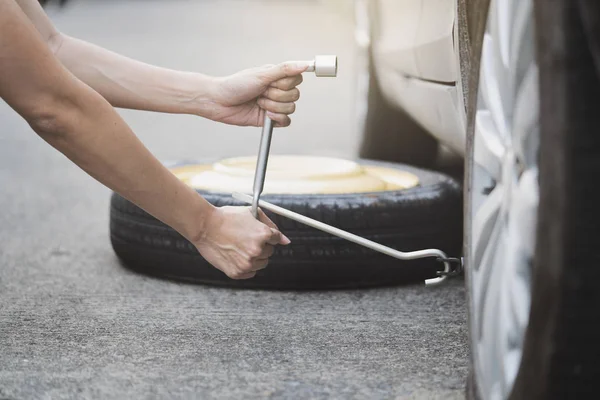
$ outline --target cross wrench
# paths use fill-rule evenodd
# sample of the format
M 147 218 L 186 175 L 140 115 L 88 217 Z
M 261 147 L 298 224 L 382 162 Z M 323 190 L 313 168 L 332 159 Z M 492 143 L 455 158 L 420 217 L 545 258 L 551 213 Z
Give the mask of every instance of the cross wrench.
M 456 273 L 450 268 L 450 263 L 458 263 L 459 269 L 462 268 L 462 259 L 450 258 L 442 251 L 438 249 L 429 249 L 407 252 L 402 252 L 340 229 L 272 204 L 260 200 L 264 185 L 272 135 L 273 123 L 271 119 L 265 115 L 255 173 L 253 189 L 253 196 L 240 193 L 232 194 L 235 199 L 252 205 L 252 214 L 258 219 L 258 206 L 280 215 L 371 249 L 395 258 L 403 260 L 410 260 L 429 257 L 435 257 L 444 264 L 444 271 L 439 272 L 439 277 L 425 280 L 426 285 L 438 284 L 444 281 L 447 277 Z M 310 64 L 307 72 L 315 72 L 316 76 L 337 76 L 337 56 L 317 56 Z
M 388 247 L 351 233 L 310 218 L 267 202 L 260 200 L 259 203 L 260 207 L 282 216 L 286 217 L 325 232 L 379 252 L 398 259 L 405 260 L 411 260 L 429 257 L 435 257 L 444 264 L 444 271 L 441 272 L 439 277 L 425 280 L 426 285 L 438 284 L 444 281 L 452 273 L 450 265 L 453 262 L 458 262 L 462 267 L 462 260 L 458 259 L 450 258 L 442 251 L 438 249 L 429 249 L 407 252 L 402 252 L 392 248 Z M 233 193 L 233 198 L 246 203 L 252 203 L 255 199 L 250 195 L 239 193 Z

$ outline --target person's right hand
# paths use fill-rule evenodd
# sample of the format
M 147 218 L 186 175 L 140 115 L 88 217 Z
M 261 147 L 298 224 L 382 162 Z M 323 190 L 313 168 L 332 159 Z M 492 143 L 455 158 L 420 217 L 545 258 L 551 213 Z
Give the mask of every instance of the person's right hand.
M 245 126 L 263 126 L 265 111 L 275 123 L 275 127 L 288 127 L 291 122 L 289 115 L 293 114 L 296 108 L 295 102 L 299 99 L 300 93 L 297 87 L 303 80 L 302 74 L 309 66 L 308 62 L 298 61 L 300 62 L 287 62 L 276 65 L 267 65 L 257 68 L 247 69 L 226 77 L 214 78 L 213 82 L 215 83 L 210 100 L 210 113 L 204 115 L 211 119 L 226 124 Z M 200 111 L 197 115 L 203 115 Z M 201 103 L 204 108 L 205 103 Z
M 233 279 L 246 279 L 254 277 L 257 271 L 266 267 L 270 256 L 274 253 L 274 245 L 288 245 L 291 241 L 278 230 L 277 226 L 259 209 L 259 221 L 254 218 L 249 207 L 234 207 L 226 206 L 214 210 L 206 221 L 205 234 L 195 245 L 200 253 L 207 261 Z

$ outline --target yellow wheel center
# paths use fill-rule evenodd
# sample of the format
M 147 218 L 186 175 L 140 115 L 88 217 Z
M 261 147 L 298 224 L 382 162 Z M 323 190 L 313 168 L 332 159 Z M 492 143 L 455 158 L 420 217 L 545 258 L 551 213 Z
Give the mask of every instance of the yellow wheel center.
M 415 175 L 408 172 L 390 168 L 362 165 L 352 161 L 325 157 L 272 155 L 269 159 L 263 194 L 334 194 L 376 192 L 406 189 L 418 185 L 419 181 Z M 206 191 L 231 193 L 236 192 L 251 193 L 256 165 L 256 157 L 241 157 L 222 160 L 212 165 L 190 165 L 170 169 L 178 178 L 193 188 Z

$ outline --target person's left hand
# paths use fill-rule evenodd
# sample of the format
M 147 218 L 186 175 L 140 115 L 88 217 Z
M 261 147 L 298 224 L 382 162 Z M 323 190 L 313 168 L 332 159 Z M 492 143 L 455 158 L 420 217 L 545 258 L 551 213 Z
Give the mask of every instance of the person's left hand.
M 216 79 L 216 87 L 213 97 L 209 118 L 216 121 L 234 125 L 247 126 L 262 126 L 265 113 L 275 122 L 275 127 L 285 127 L 290 125 L 291 121 L 289 115 L 295 111 L 295 103 L 299 98 L 300 94 L 297 86 L 303 81 L 302 74 L 308 67 L 308 62 L 288 62 L 276 65 L 266 65 L 261 67 L 244 70 L 230 76 Z

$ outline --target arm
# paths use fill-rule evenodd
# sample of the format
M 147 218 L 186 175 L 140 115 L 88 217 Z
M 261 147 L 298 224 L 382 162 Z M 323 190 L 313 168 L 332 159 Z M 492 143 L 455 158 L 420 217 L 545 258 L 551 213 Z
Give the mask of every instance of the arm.
M 290 63 L 244 71 L 230 77 L 216 78 L 197 73 L 177 71 L 150 65 L 122 56 L 100 47 L 60 33 L 47 16 L 37 0 L 16 0 L 61 63 L 78 78 L 99 93 L 112 105 L 117 107 L 162 112 L 192 114 L 218 121 L 238 125 L 248 125 L 261 126 L 266 109 L 279 126 L 286 126 L 290 123 L 288 115 L 295 110 L 293 103 L 300 97 L 296 87 L 301 81 L 300 73 L 306 69 L 307 65 Z
M 150 65 L 125 57 L 95 45 L 60 33 L 56 38 L 57 57 L 72 73 L 99 93 L 115 107 L 161 112 L 193 114 L 210 118 L 215 86 L 215 79 L 202 74 L 177 71 Z
M 127 58 L 97 46 L 61 33 L 55 27 L 37 0 L 16 0 L 22 9 L 62 64 L 78 78 L 99 93 L 112 105 L 116 107 L 173 113 L 206 114 L 206 108 L 210 107 L 211 92 L 215 84 L 213 78 L 200 74 L 176 71 L 153 66 Z
M 254 271 L 263 267 L 272 252 L 268 246 L 288 242 L 263 215 L 264 225 L 255 220 L 247 208 L 233 211 L 216 209 L 189 187 L 181 182 L 157 160 L 149 152 L 105 99 L 70 73 L 59 63 L 30 22 L 13 0 L 0 0 L 0 96 L 29 123 L 39 136 L 61 152 L 97 180 L 119 193 L 157 218 L 175 229 L 194 244 L 208 261 L 232 277 L 245 278 L 253 276 Z
M 203 224 L 204 218 L 212 208 L 202 199 L 172 176 L 143 146 L 125 123 L 103 98 L 68 72 L 55 58 L 46 46 L 33 31 L 33 27 L 11 0 L 1 0 L 0 6 L 0 96 L 23 117 L 41 137 L 64 154 L 92 176 L 135 202 L 190 238 L 196 238 L 201 233 L 196 229 Z M 180 205 L 171 207 L 176 213 L 168 212 L 170 202 Z

